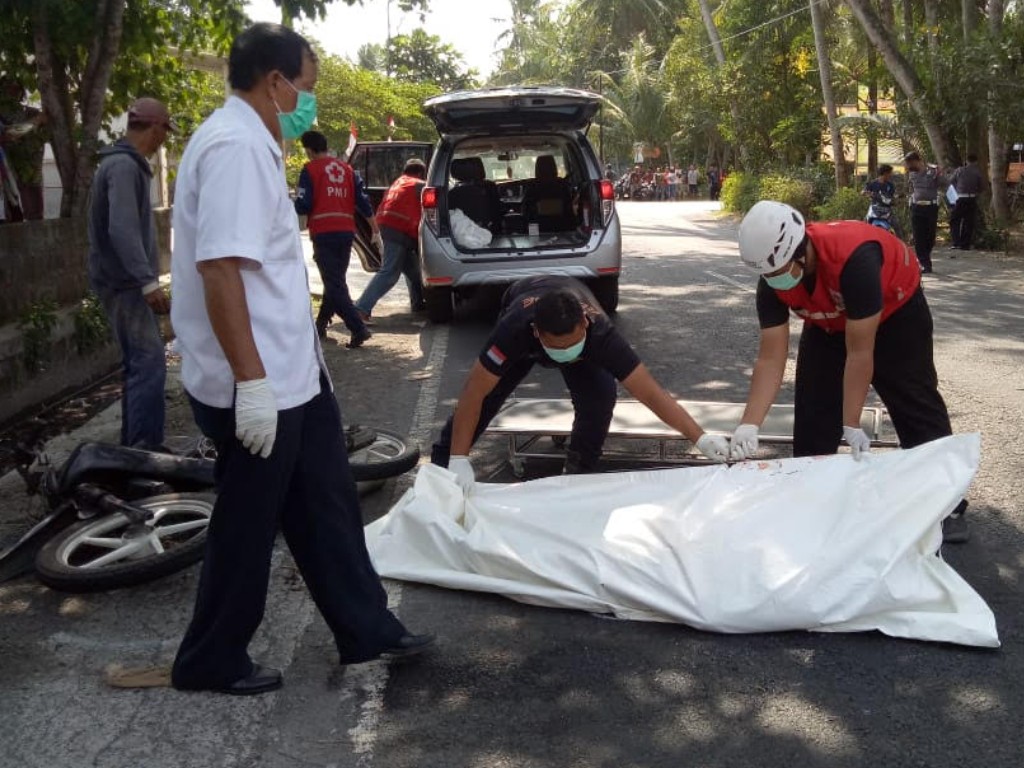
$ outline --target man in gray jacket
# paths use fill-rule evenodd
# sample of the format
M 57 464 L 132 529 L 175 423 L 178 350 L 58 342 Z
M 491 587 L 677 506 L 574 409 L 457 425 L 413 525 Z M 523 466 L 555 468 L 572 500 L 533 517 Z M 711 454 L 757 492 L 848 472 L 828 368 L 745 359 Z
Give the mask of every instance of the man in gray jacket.
M 89 284 L 102 303 L 122 351 L 123 383 L 121 442 L 125 445 L 156 448 L 163 444 L 165 415 L 164 390 L 166 372 L 163 343 L 156 315 L 169 313 L 170 299 L 160 285 L 155 223 L 150 194 L 152 171 L 147 158 L 158 150 L 174 127 L 166 106 L 153 98 L 139 98 L 129 108 L 127 132 L 123 138 L 100 152 L 100 164 L 93 180 L 90 195 L 88 229 L 90 246 L 88 264 Z

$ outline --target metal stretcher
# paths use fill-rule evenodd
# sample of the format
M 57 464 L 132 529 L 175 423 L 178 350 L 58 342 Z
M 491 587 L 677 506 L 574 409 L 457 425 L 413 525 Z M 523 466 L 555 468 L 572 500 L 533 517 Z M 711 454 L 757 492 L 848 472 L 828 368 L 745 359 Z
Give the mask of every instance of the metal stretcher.
M 563 445 L 571 432 L 574 413 L 571 401 L 567 399 L 520 399 L 511 397 L 489 425 L 484 435 L 506 436 L 508 445 L 508 460 L 517 477 L 524 476 L 526 459 L 556 459 L 564 457 Z M 698 464 L 706 462 L 688 440 L 659 420 L 646 406 L 635 400 L 617 400 L 602 460 L 647 461 L 669 464 Z M 741 403 L 678 400 L 679 404 L 709 433 L 730 436 L 741 421 L 745 405 Z M 791 445 L 793 438 L 794 406 L 773 404 L 759 431 L 760 445 Z M 898 447 L 899 443 L 885 409 L 873 406 L 862 409 L 861 426 L 875 447 Z M 624 449 L 615 445 L 626 441 L 636 443 Z

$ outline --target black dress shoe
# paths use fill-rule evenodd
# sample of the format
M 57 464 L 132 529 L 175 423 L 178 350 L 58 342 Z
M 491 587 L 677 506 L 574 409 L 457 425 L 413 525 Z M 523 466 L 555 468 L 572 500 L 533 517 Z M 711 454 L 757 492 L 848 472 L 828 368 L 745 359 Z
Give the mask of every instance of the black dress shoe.
M 254 665 L 253 670 L 248 676 L 222 688 L 212 689 L 217 692 L 240 696 L 261 694 L 280 689 L 283 683 L 282 673 L 275 669 Z
M 368 329 L 364 328 L 362 332 L 353 333 L 350 338 L 350 340 L 345 346 L 348 348 L 353 349 L 361 347 L 366 341 L 372 337 L 372 332 Z
M 421 653 L 428 649 L 435 641 L 435 636 L 431 634 L 415 634 L 405 633 L 394 645 L 387 648 L 381 652 L 381 656 L 387 658 L 404 658 L 416 655 Z

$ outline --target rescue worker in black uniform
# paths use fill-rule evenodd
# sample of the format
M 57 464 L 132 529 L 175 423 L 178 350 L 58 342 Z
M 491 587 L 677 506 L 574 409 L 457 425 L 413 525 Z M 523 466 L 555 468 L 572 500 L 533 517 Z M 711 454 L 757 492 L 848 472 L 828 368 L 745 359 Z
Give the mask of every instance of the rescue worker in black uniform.
M 790 310 L 804 319 L 797 360 L 795 390 L 794 456 L 835 454 L 842 438 L 851 447 L 855 460 L 870 451 L 870 440 L 859 424 L 869 386 L 873 386 L 889 411 L 902 447 L 909 448 L 952 434 L 948 411 L 940 393 L 933 357 L 933 321 L 921 285 L 920 271 L 912 249 L 891 233 L 863 222 L 849 221 L 806 224 L 800 213 L 784 203 L 760 200 L 745 216 L 738 231 L 742 263 L 761 273 L 755 300 L 762 333 L 743 419 L 731 440 L 731 459 L 751 459 L 758 450 L 758 430 L 780 389 L 788 356 Z M 964 499 L 943 522 L 943 537 L 948 543 L 968 540 Z
M 564 470 L 567 475 L 595 471 L 609 429 L 617 392 L 617 381 L 664 422 L 692 441 L 704 457 L 722 463 L 728 458 L 728 439 L 704 432 L 684 408 L 659 385 L 603 311 L 590 290 L 579 280 L 561 276 L 541 276 L 522 279 L 510 286 L 503 296 L 501 314 L 484 348 L 467 377 L 456 408 L 433 447 L 431 462 L 451 470 L 467 493 L 474 485 L 474 472 L 467 454 L 512 392 L 536 364 L 558 368 L 570 392 L 575 414 Z

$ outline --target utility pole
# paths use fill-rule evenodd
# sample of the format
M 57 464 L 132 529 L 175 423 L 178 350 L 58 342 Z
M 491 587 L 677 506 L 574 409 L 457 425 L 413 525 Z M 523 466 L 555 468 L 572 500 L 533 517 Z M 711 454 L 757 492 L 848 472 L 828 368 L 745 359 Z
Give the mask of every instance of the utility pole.
M 386 57 L 386 73 L 389 78 L 392 74 L 391 45 L 391 18 L 390 14 L 391 4 L 391 0 L 387 0 L 386 5 L 387 32 L 385 53 Z

